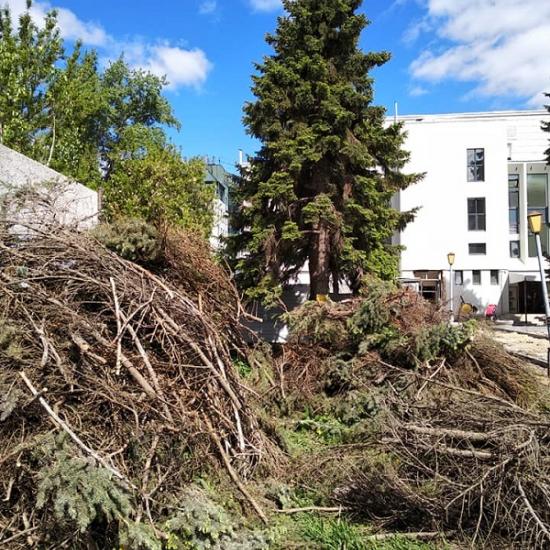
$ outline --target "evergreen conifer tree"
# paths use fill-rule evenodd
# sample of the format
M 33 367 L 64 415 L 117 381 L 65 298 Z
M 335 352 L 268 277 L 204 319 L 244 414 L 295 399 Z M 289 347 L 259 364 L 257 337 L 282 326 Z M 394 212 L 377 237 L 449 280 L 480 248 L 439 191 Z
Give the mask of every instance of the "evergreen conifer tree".
M 331 278 L 336 291 L 340 281 L 348 281 L 356 291 L 363 274 L 369 272 L 389 279 L 397 274 L 398 249 L 390 244 L 392 235 L 412 219 L 414 212 L 401 213 L 391 207 L 391 199 L 397 191 L 418 180 L 422 176 L 400 172 L 409 156 L 402 148 L 404 137 L 400 125 L 386 125 L 384 108 L 373 105 L 373 80 L 369 72 L 390 60 L 387 52 L 365 53 L 358 46 L 360 35 L 369 22 L 358 10 L 362 0 L 282 0 L 287 14 L 279 18 L 276 33 L 266 37 L 275 52 L 256 67 L 258 74 L 252 77 L 255 101 L 246 104 L 244 121 L 250 134 L 262 142 L 261 148 L 242 177 L 236 193 L 237 209 L 232 218 L 236 233 L 229 239 L 228 250 L 238 277 L 250 297 L 276 298 L 284 285 L 308 263 L 310 277 L 310 297 L 328 293 Z

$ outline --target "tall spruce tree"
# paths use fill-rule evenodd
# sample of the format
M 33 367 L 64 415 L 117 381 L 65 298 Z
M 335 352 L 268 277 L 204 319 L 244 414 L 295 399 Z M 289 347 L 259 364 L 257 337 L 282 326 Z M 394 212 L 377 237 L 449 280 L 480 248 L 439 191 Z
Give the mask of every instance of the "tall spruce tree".
M 386 125 L 384 108 L 373 105 L 373 79 L 368 72 L 390 60 L 387 52 L 365 53 L 358 46 L 361 32 L 369 23 L 364 15 L 357 13 L 362 0 L 282 0 L 287 14 L 279 18 L 276 33 L 266 37 L 275 52 L 256 67 L 258 74 L 252 77 L 255 101 L 246 104 L 244 121 L 250 134 L 261 141 L 262 146 L 241 179 L 236 194 L 238 208 L 232 217 L 236 233 L 228 241 L 228 251 L 240 281 L 250 297 L 277 298 L 283 286 L 308 262 L 310 277 L 310 297 L 328 293 L 331 278 L 337 291 L 338 283 L 345 280 L 357 291 L 362 275 L 368 272 L 387 278 L 396 276 L 399 250 L 390 244 L 392 235 L 414 217 L 414 212 L 401 213 L 391 207 L 391 199 L 397 191 L 418 180 L 422 176 L 400 172 L 410 156 L 402 149 L 404 136 L 400 125 Z

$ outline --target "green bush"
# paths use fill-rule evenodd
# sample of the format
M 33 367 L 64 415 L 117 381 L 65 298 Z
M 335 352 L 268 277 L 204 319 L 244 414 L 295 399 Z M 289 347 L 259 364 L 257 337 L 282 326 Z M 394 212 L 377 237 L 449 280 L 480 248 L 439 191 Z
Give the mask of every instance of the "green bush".
M 94 231 L 95 237 L 105 246 L 123 258 L 132 261 L 145 264 L 156 263 L 160 261 L 162 257 L 162 245 L 160 235 L 154 226 L 138 219 L 121 218 L 108 224 L 101 224 Z

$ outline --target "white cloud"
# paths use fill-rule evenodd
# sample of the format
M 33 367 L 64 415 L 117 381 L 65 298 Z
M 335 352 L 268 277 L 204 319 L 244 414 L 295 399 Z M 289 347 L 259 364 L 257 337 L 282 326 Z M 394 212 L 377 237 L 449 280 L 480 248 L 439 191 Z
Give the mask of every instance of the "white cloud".
M 106 45 L 109 41 L 109 37 L 102 27 L 96 24 L 79 20 L 73 12 L 67 9 L 62 8 L 58 8 L 58 20 L 59 26 L 64 37 L 68 39 L 79 39 L 91 46 L 101 46 Z
M 427 89 L 422 86 L 417 85 L 410 88 L 409 93 L 410 96 L 415 97 L 419 97 L 428 94 L 429 92 Z
M 200 4 L 199 9 L 199 13 L 202 15 L 208 15 L 212 14 L 216 11 L 217 7 L 217 1 L 215 0 L 205 0 Z
M 409 31 L 410 39 L 430 29 L 440 39 L 429 49 L 424 51 L 410 66 L 412 75 L 417 79 L 434 82 L 450 79 L 476 83 L 471 93 L 491 97 L 512 97 L 522 99 L 532 106 L 540 106 L 544 103 L 542 93 L 550 90 L 550 2 L 538 0 L 425 0 L 426 15 L 421 21 L 414 24 Z
M 108 35 L 101 26 L 93 22 L 86 22 L 79 20 L 77 16 L 70 10 L 63 8 L 56 8 L 58 12 L 58 22 L 61 33 L 64 38 L 75 40 L 80 39 L 91 46 L 101 46 L 106 44 L 108 40 Z M 45 16 L 53 7 L 49 2 L 41 1 L 33 3 L 30 12 L 36 23 L 40 25 L 43 21 Z M 26 11 L 26 0 L 6 0 L 0 1 L 0 5 L 9 7 L 14 18 L 17 19 L 20 15 Z
M 130 41 L 120 41 L 106 32 L 102 26 L 96 23 L 81 20 L 73 11 L 63 8 L 56 8 L 58 12 L 58 24 L 63 37 L 70 40 L 81 39 L 85 45 L 97 47 L 102 57 L 109 59 L 117 58 L 122 52 L 130 65 L 150 71 L 158 76 L 166 76 L 171 90 L 183 87 L 199 87 L 203 85 L 212 66 L 205 53 L 199 49 L 187 49 L 159 41 L 149 42 L 142 39 Z M 56 6 L 44 1 L 34 1 L 31 10 L 31 15 L 38 25 L 42 23 L 47 12 Z M 0 6 L 8 5 L 14 18 L 18 18 L 26 9 L 26 0 L 0 0 Z
M 265 12 L 279 10 L 282 6 L 282 0 L 250 0 L 250 4 L 255 11 L 260 11 Z
M 186 86 L 200 87 L 205 81 L 212 65 L 203 51 L 199 49 L 187 50 L 176 47 L 165 45 L 158 45 L 144 48 L 144 55 L 142 61 L 138 64 L 141 68 L 145 69 L 158 76 L 166 76 L 169 83 L 169 87 L 173 89 Z

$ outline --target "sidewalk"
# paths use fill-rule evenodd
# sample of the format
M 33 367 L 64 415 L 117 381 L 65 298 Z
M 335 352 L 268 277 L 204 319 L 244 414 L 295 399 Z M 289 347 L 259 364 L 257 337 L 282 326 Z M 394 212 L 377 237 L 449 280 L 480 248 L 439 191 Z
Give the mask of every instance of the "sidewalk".
M 548 339 L 548 334 L 546 326 L 523 325 L 502 325 L 495 323 L 491 328 L 501 331 L 514 332 L 531 336 L 538 338 Z

